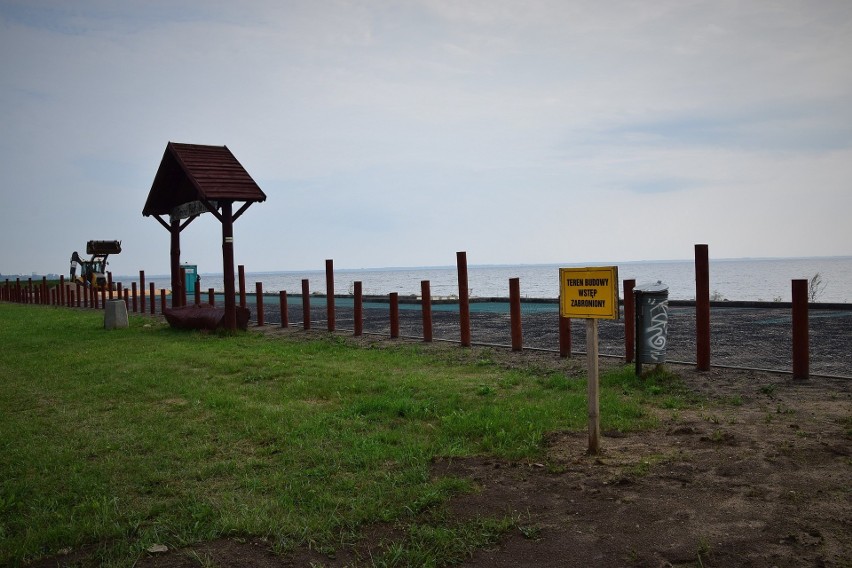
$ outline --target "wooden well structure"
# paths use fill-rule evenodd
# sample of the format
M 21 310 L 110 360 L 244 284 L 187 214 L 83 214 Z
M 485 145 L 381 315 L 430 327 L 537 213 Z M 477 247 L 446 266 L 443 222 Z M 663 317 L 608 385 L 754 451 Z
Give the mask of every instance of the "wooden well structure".
M 143 216 L 152 216 L 171 234 L 171 281 L 174 298 L 181 287 L 180 266 L 180 233 L 201 214 L 210 212 L 222 223 L 223 274 L 225 301 L 225 328 L 236 330 L 236 306 L 234 277 L 233 224 L 253 203 L 265 201 L 267 197 L 226 146 L 212 146 L 169 142 L 163 156 L 143 210 Z M 235 203 L 241 203 L 238 209 L 234 212 Z M 168 223 L 164 218 L 167 214 Z

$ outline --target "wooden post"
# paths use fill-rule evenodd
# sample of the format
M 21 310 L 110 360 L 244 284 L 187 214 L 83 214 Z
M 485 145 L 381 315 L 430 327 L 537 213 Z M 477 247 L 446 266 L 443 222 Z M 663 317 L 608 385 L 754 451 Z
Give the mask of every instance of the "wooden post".
M 431 295 L 430 284 L 430 280 L 421 280 L 421 301 L 422 311 L 423 333 L 423 342 L 431 342 L 433 338 L 432 325 Z
M 471 341 L 470 313 L 469 304 L 469 290 L 466 251 L 457 252 L 457 263 L 459 294 L 460 339 L 461 346 L 466 347 L 471 347 Z
M 63 275 L 60 275 L 59 283 L 58 300 L 58 305 L 63 306 L 65 303 L 65 280 Z M 16 289 L 19 288 L 19 280 L 17 280 L 17 284 Z
M 239 291 L 240 301 L 240 305 L 243 309 L 247 307 L 246 300 L 246 287 L 245 272 L 244 265 L 238 265 Z
M 808 279 L 803 279 L 792 280 L 792 354 L 793 376 L 794 380 L 805 380 L 809 378 L 809 333 L 808 310 Z
M 180 219 L 176 218 L 171 218 L 169 227 L 170 237 L 170 262 L 172 297 L 172 306 L 175 307 L 175 303 L 180 301 L 179 295 L 180 285 L 180 234 L 181 230 L 180 225 Z
M 695 244 L 695 253 L 696 295 L 696 325 L 697 371 L 709 371 L 710 367 L 710 302 L 709 279 L 709 261 L 708 244 Z
M 150 314 L 153 315 L 156 313 L 156 296 L 155 291 L 156 293 L 155 282 L 149 283 L 150 293 Z
M 631 279 L 623 281 L 623 297 L 624 317 L 625 339 L 625 362 L 629 363 L 633 362 L 635 355 L 635 300 L 633 291 L 635 287 L 635 279 Z
M 394 292 L 389 294 L 390 312 L 390 335 L 391 339 L 395 339 L 399 337 L 399 310 L 398 293 Z
M 221 201 L 221 219 L 223 240 L 222 244 L 223 256 L 223 286 L 225 310 L 224 323 L 225 330 L 237 331 L 236 303 L 234 285 L 234 259 L 233 236 L 233 201 Z
M 588 452 L 593 455 L 599 453 L 600 449 L 599 390 L 599 374 L 598 323 L 598 319 L 586 319 L 587 362 L 588 374 L 588 427 L 589 431 Z
M 509 283 L 510 309 L 511 337 L 512 351 L 522 351 L 523 347 L 521 312 L 520 289 L 519 278 L 510 278 Z
M 264 325 L 264 315 L 262 283 L 260 282 L 256 282 L 256 300 L 257 322 L 257 326 L 259 327 Z
M 362 281 L 354 281 L 354 336 L 361 336 L 363 332 L 363 304 Z
M 196 280 L 196 283 L 194 289 L 194 304 L 197 306 L 201 304 L 200 278 L 199 280 Z
M 107 277 L 107 281 L 108 297 L 110 300 L 114 299 L 113 296 L 113 282 L 112 275 L 111 271 L 107 271 L 106 275 Z M 104 306 L 106 305 L 104 301 Z
M 131 286 L 132 296 L 132 309 L 133 313 L 138 313 L 138 308 L 137 283 L 134 281 Z
M 634 372 L 636 377 L 641 377 L 643 372 L 643 361 L 647 355 L 643 352 L 647 349 L 643 339 L 635 342 L 634 363 Z M 640 308 L 636 310 L 636 298 L 637 294 L 634 287 L 633 295 L 634 299 L 634 329 L 637 334 L 643 334 L 647 324 L 644 319 L 644 311 Z M 638 294 L 640 297 L 640 305 L 645 302 L 641 299 L 643 292 Z
M 140 305 L 140 313 L 145 314 L 146 312 L 146 296 L 145 279 L 145 275 L 144 270 L 139 270 L 139 283 Z
M 163 314 L 167 306 L 166 301 L 166 290 L 164 289 L 160 289 L 160 313 Z
M 281 327 L 285 328 L 289 327 L 289 317 L 288 308 L 287 293 L 284 289 L 279 292 L 279 299 L 280 315 Z
M 334 332 L 336 327 L 335 322 L 335 309 L 334 286 L 334 281 L 333 260 L 328 259 L 325 261 L 326 279 L 326 292 L 327 314 L 327 328 L 329 332 Z
M 565 358 L 571 358 L 571 319 L 559 314 L 559 343 L 560 357 Z
M 208 304 L 211 306 L 215 306 L 215 292 L 214 288 L 208 288 Z
M 309 331 L 311 323 L 310 302 L 309 279 L 302 279 L 302 294 L 303 316 L 303 328 Z
M 180 268 L 179 287 L 179 294 L 177 294 L 178 298 L 173 297 L 172 304 L 172 308 L 176 307 L 174 302 L 178 302 L 178 306 L 187 306 L 186 277 L 186 269 L 183 267 Z M 174 291 L 172 296 L 175 296 Z

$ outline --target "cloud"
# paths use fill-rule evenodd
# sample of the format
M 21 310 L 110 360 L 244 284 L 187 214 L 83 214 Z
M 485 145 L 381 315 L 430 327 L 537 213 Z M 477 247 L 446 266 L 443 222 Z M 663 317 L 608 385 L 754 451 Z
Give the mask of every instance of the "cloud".
M 678 114 L 622 125 L 609 131 L 602 138 L 612 143 L 614 137 L 626 143 L 675 146 L 702 146 L 747 149 L 753 151 L 823 152 L 852 148 L 852 107 L 847 99 L 829 100 L 799 101 L 786 104 L 769 101 L 757 107 L 730 109 L 726 112 L 705 109 L 701 114 Z
M 62 270 L 70 253 L 58 238 L 81 244 L 91 238 L 123 238 L 127 253 L 116 257 L 117 268 L 168 270 L 168 234 L 140 213 L 167 141 L 228 145 L 270 198 L 251 208 L 236 226 L 237 249 L 246 264 L 269 270 L 320 266 L 324 258 L 337 257 L 342 266 L 451 264 L 455 250 L 469 249 L 476 262 L 546 262 L 564 259 L 566 254 L 622 260 L 689 256 L 693 239 L 719 245 L 728 257 L 843 253 L 850 236 L 844 216 L 852 175 L 848 154 L 852 137 L 852 5 L 847 2 L 693 2 L 435 1 L 166 2 L 124 3 L 87 0 L 71 4 L 45 1 L 0 3 L 0 191 L 15 204 L 0 211 L 0 225 L 19 234 L 37 221 L 47 236 L 4 254 L 1 271 Z M 187 228 L 184 250 L 201 265 L 218 266 L 220 228 L 206 219 Z M 637 225 L 666 210 L 667 230 L 637 236 Z M 795 243 L 786 224 L 799 219 L 820 228 Z

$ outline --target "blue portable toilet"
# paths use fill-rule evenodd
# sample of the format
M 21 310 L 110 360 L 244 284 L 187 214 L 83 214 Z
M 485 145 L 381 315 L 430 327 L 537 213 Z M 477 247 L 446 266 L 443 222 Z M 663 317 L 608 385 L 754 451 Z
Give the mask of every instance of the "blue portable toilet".
M 187 295 L 194 294 L 195 292 L 198 279 L 197 265 L 184 264 L 180 267 L 185 270 L 186 280 L 186 291 Z

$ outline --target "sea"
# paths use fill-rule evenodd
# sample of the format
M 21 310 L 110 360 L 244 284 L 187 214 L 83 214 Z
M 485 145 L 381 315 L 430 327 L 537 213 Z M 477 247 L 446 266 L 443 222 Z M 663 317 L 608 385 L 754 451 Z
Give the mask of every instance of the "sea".
M 852 256 L 840 257 L 737 259 L 709 260 L 711 300 L 791 302 L 792 279 L 818 279 L 815 286 L 816 302 L 849 303 L 852 299 Z M 354 282 L 361 281 L 364 295 L 383 296 L 395 292 L 402 296 L 420 296 L 422 280 L 429 280 L 432 298 L 458 298 L 458 272 L 455 266 L 411 267 L 340 269 L 334 270 L 334 292 L 338 295 L 348 295 L 354 292 Z M 524 264 L 520 265 L 468 265 L 468 287 L 471 298 L 508 298 L 510 278 L 519 278 L 522 298 L 557 298 L 559 294 L 559 267 L 582 267 L 588 264 Z M 624 279 L 634 279 L 638 285 L 660 282 L 668 287 L 669 299 L 690 300 L 695 298 L 695 260 L 672 260 L 668 261 L 598 262 L 593 266 L 617 266 L 621 291 Z M 256 282 L 261 282 L 264 293 L 272 293 L 284 290 L 291 294 L 301 294 L 302 280 L 307 278 L 311 293 L 326 293 L 326 275 L 324 269 L 301 271 L 246 272 L 246 290 L 253 294 Z M 224 290 L 222 273 L 203 273 L 199 274 L 201 290 L 212 288 L 218 292 Z M 167 274 L 148 278 L 159 287 L 169 287 Z

